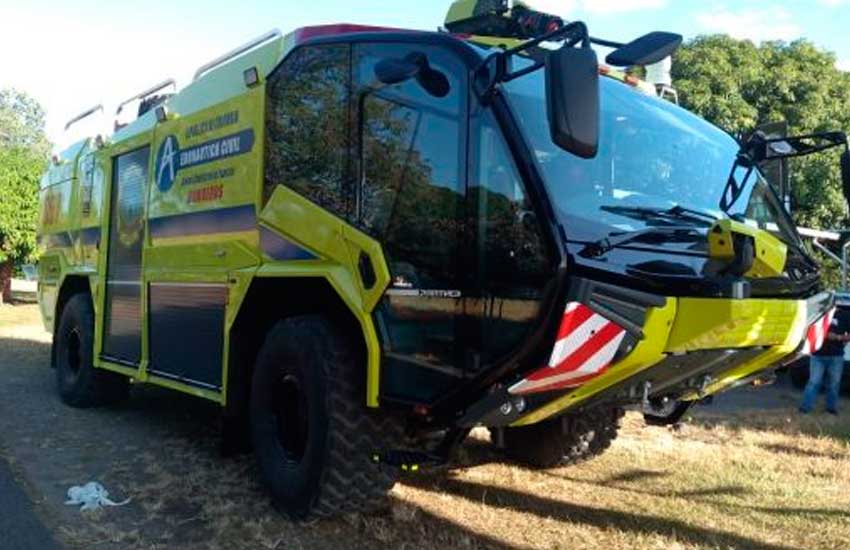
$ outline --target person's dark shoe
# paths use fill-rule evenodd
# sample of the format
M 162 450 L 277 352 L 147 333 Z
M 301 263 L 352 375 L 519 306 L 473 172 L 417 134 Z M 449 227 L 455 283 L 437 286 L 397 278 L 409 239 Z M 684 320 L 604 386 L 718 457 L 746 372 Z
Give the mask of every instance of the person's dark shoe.
M 838 417 L 839 413 L 837 410 L 833 409 L 827 409 L 827 413 Z
M 798 410 L 800 414 L 806 415 L 810 413 L 811 411 L 802 407 L 801 406 Z

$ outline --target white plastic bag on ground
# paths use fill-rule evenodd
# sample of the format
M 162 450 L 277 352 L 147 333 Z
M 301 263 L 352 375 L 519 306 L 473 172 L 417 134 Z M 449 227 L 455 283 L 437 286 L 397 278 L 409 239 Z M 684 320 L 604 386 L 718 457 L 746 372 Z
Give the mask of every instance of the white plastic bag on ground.
M 82 505 L 80 511 L 95 510 L 105 506 L 123 506 L 130 502 L 130 497 L 122 502 L 116 503 L 108 498 L 109 494 L 103 486 L 97 482 L 90 482 L 82 486 L 74 486 L 68 489 L 67 494 L 68 500 L 64 503 L 67 505 Z

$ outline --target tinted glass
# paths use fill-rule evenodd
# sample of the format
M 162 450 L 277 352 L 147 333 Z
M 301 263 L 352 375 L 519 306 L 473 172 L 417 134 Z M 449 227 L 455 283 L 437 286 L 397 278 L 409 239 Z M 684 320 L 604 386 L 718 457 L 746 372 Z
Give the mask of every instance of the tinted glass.
M 483 279 L 492 284 L 514 287 L 518 284 L 534 286 L 544 280 L 548 269 L 549 262 L 537 217 L 525 193 L 522 181 L 503 137 L 489 112 L 479 127 L 477 157 L 470 195 L 477 212 L 477 228 L 478 256 L 484 268 Z
M 464 130 L 461 116 L 465 87 L 463 66 L 446 52 L 424 44 L 362 44 L 354 46 L 355 104 L 358 122 L 359 180 L 357 199 L 357 221 L 362 229 L 380 241 L 393 281 L 375 315 L 383 343 L 382 394 L 406 401 L 429 402 L 457 386 L 463 360 L 463 341 L 458 335 L 463 306 L 458 262 L 465 218 Z M 437 97 L 428 93 L 415 78 L 395 85 L 382 85 L 375 77 L 376 64 L 386 59 L 401 59 L 415 53 L 448 80 L 448 92 Z
M 345 45 L 299 48 L 271 75 L 268 81 L 265 193 L 266 201 L 278 184 L 286 185 L 305 197 L 336 214 L 345 216 L 350 209 L 345 188 L 349 148 L 349 126 L 348 104 L 350 81 L 349 47 Z
M 476 300 L 470 300 L 468 311 L 480 318 L 481 336 L 485 364 L 498 360 L 519 349 L 533 328 L 538 315 L 544 288 L 553 271 L 537 217 L 526 195 L 521 178 L 502 134 L 488 110 L 480 118 L 473 136 L 474 145 L 469 198 L 472 212 L 476 212 L 475 227 L 478 265 L 477 270 L 478 287 L 482 290 L 482 296 Z
M 461 104 L 460 83 L 447 57 L 441 52 L 406 46 L 369 45 L 355 48 L 356 69 L 359 86 L 357 100 L 362 112 L 362 174 L 360 194 L 360 222 L 364 229 L 382 242 L 394 276 L 404 286 L 412 285 L 416 288 L 442 288 L 455 277 L 454 263 L 463 215 L 464 187 L 461 176 L 461 149 L 458 115 Z M 430 96 L 414 78 L 397 86 L 380 86 L 374 79 L 374 65 L 389 55 L 401 58 L 412 51 L 427 52 L 430 66 L 449 77 L 450 91 L 445 97 Z
M 148 178 L 148 169 L 149 147 L 141 149 L 115 158 L 113 166 L 113 181 L 109 246 L 109 280 L 139 281 L 141 272 L 141 256 L 144 220 L 143 215 L 146 185 Z
M 149 147 L 141 149 L 116 157 L 113 162 L 110 214 L 110 227 L 107 257 L 106 302 L 103 353 L 109 357 L 134 364 L 139 362 L 141 355 L 141 273 L 144 227 L 144 204 L 148 179 Z
M 637 230 L 645 226 L 644 221 L 612 212 L 606 207 L 637 207 L 670 208 L 677 205 L 704 211 L 718 217 L 725 216 L 718 205 L 738 150 L 736 141 L 723 131 L 691 113 L 667 101 L 641 93 L 626 85 L 608 78 L 601 79 L 601 135 L 598 155 L 592 159 L 581 159 L 558 148 L 551 140 L 545 112 L 545 71 L 537 71 L 506 84 L 511 101 L 543 173 L 551 198 L 564 218 L 569 237 L 578 240 L 597 240 L 616 230 Z M 758 179 L 754 177 L 741 200 L 745 205 L 755 189 Z M 782 225 L 784 214 L 771 211 L 769 223 Z M 797 240 L 791 232 L 783 236 L 788 242 Z

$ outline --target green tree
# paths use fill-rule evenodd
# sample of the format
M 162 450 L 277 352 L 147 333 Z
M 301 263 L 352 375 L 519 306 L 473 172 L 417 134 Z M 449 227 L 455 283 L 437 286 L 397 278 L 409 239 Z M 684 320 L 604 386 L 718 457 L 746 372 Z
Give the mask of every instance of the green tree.
M 683 106 L 734 134 L 751 130 L 757 125 L 784 120 L 788 121 L 790 133 L 797 134 L 833 130 L 850 131 L 850 75 L 835 68 L 835 55 L 818 49 L 805 39 L 792 42 L 765 42 L 758 46 L 749 41 L 736 40 L 723 34 L 695 38 L 683 46 L 674 59 L 673 76 Z M 847 206 L 842 194 L 838 164 L 838 153 L 813 156 L 791 162 L 792 186 L 796 205 L 794 216 L 798 224 L 813 227 L 826 228 L 845 227 L 848 221 Z
M 47 155 L 50 147 L 44 132 L 44 111 L 37 102 L 25 94 L 12 90 L 0 90 L 0 304 L 10 299 L 10 281 L 14 264 L 33 260 L 37 252 L 36 239 L 36 227 L 38 207 L 38 182 L 46 164 Z
M 1 89 L 0 94 L 0 148 L 23 148 L 45 157 L 49 154 L 50 145 L 45 132 L 45 112 L 41 105 L 34 99 L 26 94 L 13 89 Z

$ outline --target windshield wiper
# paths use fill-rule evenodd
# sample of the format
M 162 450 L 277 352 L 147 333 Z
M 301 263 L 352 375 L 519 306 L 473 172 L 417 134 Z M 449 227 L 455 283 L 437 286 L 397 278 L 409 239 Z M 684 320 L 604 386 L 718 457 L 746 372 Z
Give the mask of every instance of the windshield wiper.
M 610 205 L 600 207 L 601 210 L 642 220 L 656 220 L 677 222 L 688 221 L 710 226 L 720 218 L 709 213 L 677 205 L 671 208 L 651 207 L 625 206 Z
M 663 244 L 673 242 L 690 242 L 704 238 L 704 234 L 693 227 L 687 226 L 673 226 L 669 227 L 651 227 L 636 231 L 622 232 L 613 232 L 604 238 L 586 245 L 579 253 L 582 257 L 593 258 L 600 257 L 617 248 L 636 241 L 641 241 L 651 244 Z

